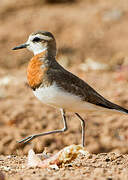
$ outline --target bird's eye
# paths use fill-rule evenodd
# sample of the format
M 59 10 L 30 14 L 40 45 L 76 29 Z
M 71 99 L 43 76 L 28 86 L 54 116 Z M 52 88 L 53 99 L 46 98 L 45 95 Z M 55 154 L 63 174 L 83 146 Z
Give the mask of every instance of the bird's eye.
M 35 37 L 33 40 L 33 42 L 38 42 L 42 40 L 38 37 Z

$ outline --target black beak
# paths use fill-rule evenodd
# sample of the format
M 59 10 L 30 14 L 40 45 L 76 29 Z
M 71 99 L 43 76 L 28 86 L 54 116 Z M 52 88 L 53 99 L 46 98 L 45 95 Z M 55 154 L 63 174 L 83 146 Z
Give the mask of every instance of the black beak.
M 12 49 L 12 50 L 16 50 L 25 48 L 29 45 L 27 44 L 22 44 L 13 48 Z

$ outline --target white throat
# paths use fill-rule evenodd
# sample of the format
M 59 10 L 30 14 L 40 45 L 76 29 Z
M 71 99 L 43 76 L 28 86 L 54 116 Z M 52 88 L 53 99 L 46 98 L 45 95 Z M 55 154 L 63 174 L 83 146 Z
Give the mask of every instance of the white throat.
M 33 49 L 34 56 L 35 55 L 36 55 L 45 51 L 47 48 L 42 49 L 38 48 L 37 48 Z

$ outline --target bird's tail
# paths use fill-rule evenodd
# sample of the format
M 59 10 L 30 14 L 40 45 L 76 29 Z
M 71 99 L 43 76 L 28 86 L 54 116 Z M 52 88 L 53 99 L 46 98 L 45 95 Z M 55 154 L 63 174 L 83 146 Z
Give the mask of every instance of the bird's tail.
M 113 105 L 115 110 L 116 110 L 123 113 L 128 114 L 128 109 L 126 109 L 118 105 L 114 104 Z
M 109 108 L 107 109 L 118 111 L 116 112 L 128 114 L 128 109 L 126 109 L 122 107 L 107 100 L 106 100 L 104 104 L 100 103 L 102 104 L 97 104 L 100 106 L 104 108 Z

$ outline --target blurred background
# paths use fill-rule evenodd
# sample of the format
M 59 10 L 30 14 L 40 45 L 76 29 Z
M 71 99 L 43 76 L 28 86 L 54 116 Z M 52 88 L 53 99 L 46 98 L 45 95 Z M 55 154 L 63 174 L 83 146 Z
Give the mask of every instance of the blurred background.
M 58 51 L 57 58 L 59 63 L 67 69 L 75 74 L 87 82 L 101 94 L 110 100 L 128 109 L 128 94 L 127 92 L 128 86 L 128 4 L 127 0 L 113 0 L 109 1 L 103 0 L 29 0 L 1 0 L 0 5 L 0 48 L 1 52 L 0 63 L 0 154 L 26 154 L 31 147 L 37 152 L 42 152 L 44 147 L 48 147 L 48 151 L 52 152 L 71 144 L 81 144 L 81 128 L 79 120 L 72 113 L 67 113 L 69 130 L 61 135 L 51 135 L 44 137 L 37 138 L 30 143 L 25 145 L 19 145 L 15 141 L 34 133 L 46 132 L 50 130 L 57 129 L 62 127 L 60 114 L 58 110 L 52 108 L 42 104 L 35 98 L 31 90 L 27 85 L 26 72 L 28 61 L 34 55 L 26 50 L 22 50 L 15 52 L 10 49 L 26 41 L 30 33 L 39 30 L 44 30 L 52 32 L 56 38 Z M 109 114 L 102 114 L 99 112 L 87 116 L 83 113 L 82 117 L 86 119 L 86 149 L 93 153 L 105 152 L 116 151 L 114 152 L 128 153 L 128 117 L 123 115 Z

